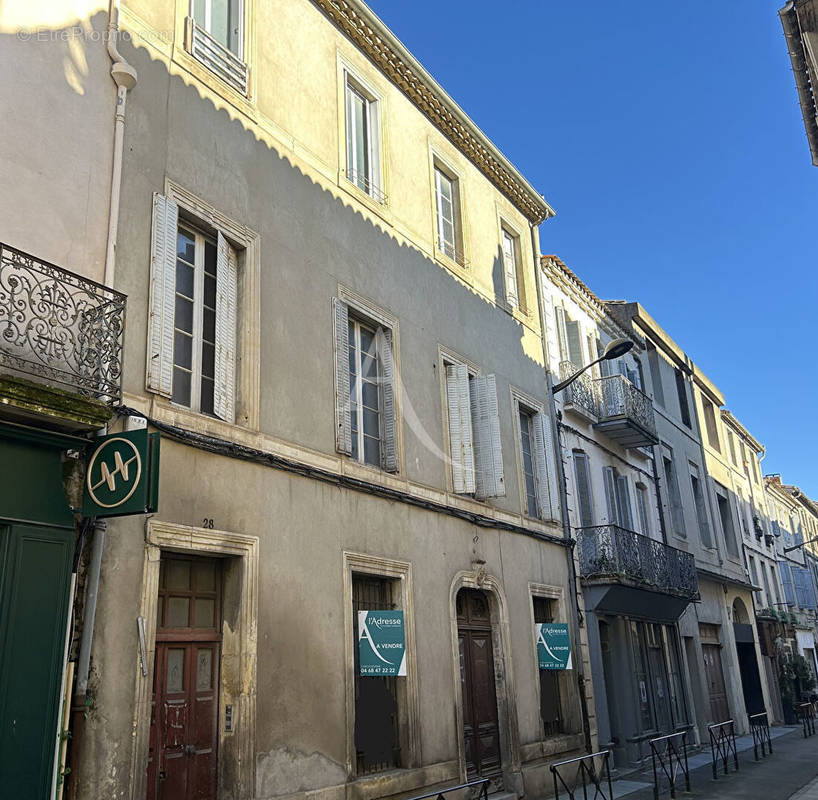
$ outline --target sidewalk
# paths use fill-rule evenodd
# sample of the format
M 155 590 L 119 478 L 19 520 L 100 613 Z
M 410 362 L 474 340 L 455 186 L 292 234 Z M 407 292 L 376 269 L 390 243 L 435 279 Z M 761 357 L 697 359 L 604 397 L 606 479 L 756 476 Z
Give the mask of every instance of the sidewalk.
M 774 753 L 754 762 L 751 736 L 740 737 L 736 739 L 740 770 L 736 773 L 731 760 L 729 774 L 725 776 L 722 769 L 716 782 L 712 777 L 711 757 L 709 748 L 689 758 L 691 793 L 684 792 L 684 777 L 677 781 L 677 798 L 709 800 L 818 800 L 818 734 L 805 740 L 799 727 L 772 727 L 771 734 Z M 613 785 L 614 800 L 653 800 L 652 771 L 636 774 L 633 779 L 615 781 Z M 659 798 L 670 798 L 670 793 L 664 780 Z

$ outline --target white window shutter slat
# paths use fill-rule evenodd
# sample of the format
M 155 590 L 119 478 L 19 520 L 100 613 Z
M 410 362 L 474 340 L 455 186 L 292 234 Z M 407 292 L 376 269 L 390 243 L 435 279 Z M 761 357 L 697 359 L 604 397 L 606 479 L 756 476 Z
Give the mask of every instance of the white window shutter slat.
M 556 458 L 561 458 L 562 454 L 558 450 L 554 442 L 550 419 L 546 414 L 542 413 L 537 415 L 542 418 L 540 428 L 542 432 L 547 468 L 547 474 L 550 504 L 550 519 L 558 521 L 561 517 L 561 511 L 557 472 Z
M 617 505 L 615 479 L 613 468 L 606 466 L 603 470 L 606 499 L 608 515 L 608 523 L 618 525 L 619 521 L 617 510 Z
M 561 362 L 569 359 L 568 348 L 567 341 L 568 343 L 566 324 L 565 310 L 562 306 L 555 303 L 555 313 L 559 353 L 559 357 Z
M 474 460 L 468 368 L 461 364 L 446 365 L 446 390 L 452 471 L 453 491 L 462 494 L 475 492 Z
M 551 493 L 549 483 L 549 468 L 546 444 L 550 439 L 547 435 L 545 428 L 550 422 L 544 413 L 536 413 L 532 419 L 534 468 L 535 472 L 535 491 L 538 513 L 541 519 L 552 519 L 552 512 Z
M 153 194 L 153 220 L 151 250 L 151 269 L 150 308 L 146 381 L 148 389 L 168 397 L 172 395 L 176 250 L 178 215 L 178 207 L 174 201 L 157 192 Z
M 577 369 L 583 366 L 584 361 L 582 351 L 580 326 L 578 321 L 570 321 L 565 321 L 567 340 L 568 357 Z
M 475 496 L 482 499 L 492 497 L 505 496 L 505 490 L 499 417 L 496 388 L 496 379 L 494 375 L 473 377 L 471 388 L 471 410 L 474 444 L 475 476 Z
M 237 322 L 237 281 L 238 261 L 236 252 L 229 244 L 220 231 L 217 242 L 216 287 L 215 363 L 214 390 L 214 413 L 220 418 L 231 423 L 235 421 L 235 378 Z
M 335 398 L 336 449 L 340 453 L 351 455 L 352 451 L 352 437 L 350 411 L 349 335 L 348 306 L 338 298 L 333 298 L 334 348 Z
M 393 338 L 391 330 L 385 329 L 379 327 L 376 334 L 380 373 L 381 391 L 381 466 L 384 471 L 392 473 L 397 472 L 397 454 L 394 375 Z

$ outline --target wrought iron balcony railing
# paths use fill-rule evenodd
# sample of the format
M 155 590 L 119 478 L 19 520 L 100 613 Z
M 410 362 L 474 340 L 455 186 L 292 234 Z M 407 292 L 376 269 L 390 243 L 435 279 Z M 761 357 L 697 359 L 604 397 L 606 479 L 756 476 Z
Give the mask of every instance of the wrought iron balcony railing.
M 655 435 L 656 429 L 653 407 L 651 399 L 626 378 L 621 375 L 602 376 L 597 382 L 599 387 L 600 418 L 624 417 L 634 420 L 645 430 Z
M 122 353 L 125 306 L 125 295 L 4 244 L 0 244 L 0 366 L 13 373 L 56 384 L 88 397 L 118 399 L 121 394 Z
M 598 405 L 597 392 L 594 380 L 588 373 L 584 373 L 565 389 L 564 399 L 566 403 L 570 403 L 573 407 L 588 416 L 594 418 L 598 417 Z M 561 380 L 565 380 L 577 372 L 579 368 L 571 361 L 562 361 L 560 364 Z
M 583 579 L 611 579 L 617 582 L 629 582 L 663 593 L 676 595 L 692 599 L 698 597 L 698 584 L 694 556 L 633 531 L 611 524 L 581 528 L 578 532 L 578 547 L 581 575 Z

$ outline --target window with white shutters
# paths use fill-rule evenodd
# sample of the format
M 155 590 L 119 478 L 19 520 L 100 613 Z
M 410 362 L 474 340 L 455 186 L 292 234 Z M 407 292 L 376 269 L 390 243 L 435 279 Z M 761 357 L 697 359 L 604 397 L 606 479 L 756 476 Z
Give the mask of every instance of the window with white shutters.
M 573 454 L 576 483 L 576 503 L 580 527 L 590 527 L 594 525 L 594 517 L 593 498 L 590 481 L 590 472 L 587 453 L 574 449 Z
M 436 214 L 436 238 L 438 250 L 464 268 L 468 265 L 463 252 L 463 245 L 460 192 L 460 183 L 456 176 L 444 168 L 435 158 L 434 169 L 434 182 Z
M 380 203 L 386 203 L 386 198 L 381 187 L 380 148 L 380 140 L 378 114 L 379 102 L 374 94 L 345 72 L 344 83 L 346 122 L 346 176 L 357 187 Z
M 581 368 L 584 364 L 584 359 L 582 349 L 580 325 L 578 321 L 570 320 L 566 320 L 565 324 L 567 337 L 567 343 L 569 359 L 577 369 Z
M 515 398 L 515 404 L 520 437 L 520 456 L 521 464 L 523 509 L 528 516 L 544 520 L 556 518 L 557 514 L 553 504 L 557 501 L 553 466 L 549 462 L 549 457 L 552 453 L 551 446 L 550 423 L 548 417 L 540 410 L 536 410 Z
M 629 530 L 633 530 L 633 521 L 627 476 L 618 474 L 617 470 L 612 467 L 604 467 L 603 469 L 609 522 Z
M 396 472 L 398 468 L 395 409 L 395 381 L 392 331 L 355 310 L 351 311 L 347 303 L 337 298 L 333 298 L 334 345 L 336 410 L 336 449 L 362 463 L 378 467 L 388 472 Z
M 535 482 L 535 474 L 533 436 L 533 415 L 525 409 L 519 408 L 519 421 L 521 448 L 522 471 L 525 494 L 525 510 L 529 517 L 537 517 L 538 513 Z
M 193 410 L 233 422 L 235 418 L 238 256 L 220 231 L 210 232 L 180 218 L 176 202 L 158 193 L 154 197 L 153 227 L 151 257 L 151 287 L 147 371 L 147 388 Z
M 639 482 L 636 486 L 636 502 L 640 528 L 640 532 L 649 537 L 651 533 L 650 525 L 648 488 Z
M 514 308 L 522 308 L 518 274 L 519 270 L 519 238 L 503 227 L 501 231 L 502 237 L 502 251 L 505 287 L 505 298 L 507 303 Z

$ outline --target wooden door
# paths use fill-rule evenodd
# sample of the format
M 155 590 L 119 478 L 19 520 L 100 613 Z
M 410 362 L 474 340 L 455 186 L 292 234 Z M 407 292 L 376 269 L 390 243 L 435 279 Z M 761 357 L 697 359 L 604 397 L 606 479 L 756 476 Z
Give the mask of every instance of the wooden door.
M 703 644 L 702 649 L 708 688 L 712 720 L 715 724 L 730 719 L 730 715 L 722 666 L 720 645 Z
M 457 595 L 458 627 L 465 754 L 467 773 L 470 778 L 476 776 L 486 777 L 501 774 L 498 714 L 494 674 L 494 661 L 488 599 L 483 592 L 463 589 Z
M 220 648 L 219 621 L 220 570 L 217 560 L 172 557 L 163 560 L 161 564 L 148 776 L 148 800 L 214 800 L 216 796 L 218 759 L 217 739 Z

